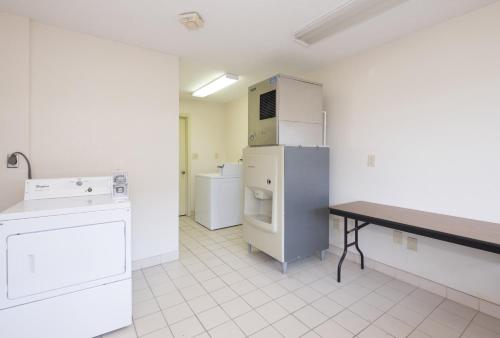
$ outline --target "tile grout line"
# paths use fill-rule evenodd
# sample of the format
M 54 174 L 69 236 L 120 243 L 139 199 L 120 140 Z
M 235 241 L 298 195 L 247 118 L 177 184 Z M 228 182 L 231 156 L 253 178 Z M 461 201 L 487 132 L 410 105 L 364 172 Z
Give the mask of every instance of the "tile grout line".
M 231 286 L 239 282 L 230 283 L 221 277 L 231 273 L 235 273 L 244 278 L 240 281 L 245 281 L 251 284 L 256 289 L 248 292 L 235 292 L 237 294 L 235 299 L 241 299 L 248 304 L 243 297 L 251 292 L 259 290 L 270 299 L 256 307 L 250 306 L 250 310 L 241 314 L 233 319 L 229 316 L 230 319 L 213 328 L 218 327 L 226 323 L 242 316 L 251 311 L 257 311 L 258 308 L 277 300 L 288 295 L 292 295 L 301 299 L 305 304 L 292 311 L 286 310 L 287 314 L 284 318 L 291 315 L 299 322 L 305 324 L 308 329 L 305 334 L 309 333 L 327 321 L 332 319 L 340 313 L 346 310 L 352 311 L 351 306 L 361 301 L 366 297 L 374 293 L 391 301 L 395 298 L 390 298 L 376 292 L 393 281 L 399 281 L 406 284 L 406 282 L 391 276 L 380 285 L 361 297 L 346 307 L 342 306 L 342 310 L 331 317 L 327 316 L 327 319 L 311 328 L 305 323 L 297 317 L 297 313 L 307 306 L 315 308 L 312 304 L 318 299 L 311 301 L 302 298 L 296 293 L 300 288 L 308 287 L 318 292 L 312 285 L 318 281 L 333 275 L 331 264 L 327 264 L 318 266 L 309 260 L 304 260 L 303 263 L 297 266 L 298 269 L 280 278 L 273 276 L 267 284 L 258 283 L 257 280 L 251 282 L 252 276 L 263 275 L 274 268 L 272 261 L 258 257 L 255 259 L 248 259 L 242 249 L 241 236 L 235 231 L 221 235 L 225 240 L 216 239 L 212 236 L 207 236 L 206 231 L 199 231 L 195 229 L 196 224 L 191 224 L 187 222 L 182 222 L 188 231 L 181 231 L 188 241 L 189 245 L 181 244 L 181 252 L 190 253 L 185 262 L 179 258 L 180 265 L 186 270 L 186 275 L 191 277 L 196 280 L 196 285 L 201 285 L 210 298 L 212 293 L 222 288 L 211 291 L 208 291 L 203 285 L 206 280 L 201 280 L 196 277 L 197 272 L 206 271 L 210 271 L 215 275 L 208 280 L 217 278 L 222 282 L 223 288 L 228 288 L 233 292 L 236 290 Z M 370 278 L 378 282 L 382 281 L 369 275 L 373 271 L 385 275 L 384 273 L 369 268 L 367 272 L 356 276 L 348 281 L 339 285 L 337 289 L 325 294 L 320 291 L 321 297 L 327 296 L 338 290 L 344 290 L 349 293 L 347 287 L 359 280 L 365 277 Z M 417 286 L 410 284 L 414 287 L 413 291 L 406 293 L 404 297 L 398 300 L 391 306 L 373 321 L 368 320 L 369 324 L 367 328 L 372 325 L 381 317 L 385 314 L 392 316 L 388 312 L 417 290 Z M 278 285 L 287 291 L 285 294 L 279 297 L 270 296 L 263 290 L 269 285 Z M 280 282 L 288 277 L 296 279 L 300 282 L 301 287 L 288 289 L 282 286 Z M 411 334 L 416 331 L 421 324 L 434 313 L 436 309 L 440 307 L 447 298 L 445 297 L 409 332 Z M 220 264 L 210 266 L 206 264 L 207 260 L 202 260 L 202 255 L 208 252 L 219 260 Z M 248 268 L 256 269 L 256 273 L 248 277 L 239 271 Z M 299 274 L 310 271 L 314 273 L 314 279 L 302 279 Z M 213 268 L 224 265 L 228 268 L 225 272 L 219 274 Z M 205 269 L 199 270 L 189 269 L 188 267 L 195 264 L 202 264 Z M 266 320 L 268 325 L 255 333 L 262 331 L 270 326 L 274 328 L 274 325 L 281 319 L 271 323 Z M 213 307 L 203 311 L 207 311 L 215 307 L 220 307 L 225 314 L 229 315 L 219 302 L 215 302 L 218 304 Z M 473 318 L 463 330 L 462 336 L 478 314 L 477 311 Z M 235 259 L 227 259 L 229 253 Z M 360 287 L 366 287 L 362 284 L 354 284 Z M 184 295 L 181 293 L 185 302 L 188 302 Z M 216 248 L 210 249 L 211 245 L 216 245 Z M 176 290 L 180 291 L 181 289 L 175 285 Z M 397 288 L 393 288 L 397 291 L 403 291 Z M 195 312 L 196 319 L 199 319 Z M 187 304 L 191 310 L 191 305 Z M 205 332 L 209 331 L 205 327 Z M 146 284 L 150 285 L 149 280 Z M 361 318 L 364 318 L 354 313 Z M 358 335 L 363 332 L 365 328 Z
M 260 315 L 256 309 L 269 303 L 275 300 L 271 297 L 270 297 L 266 294 L 270 299 L 269 301 L 262 304 L 255 308 L 249 304 L 244 300 L 243 295 L 238 294 L 238 298 L 242 298 L 243 301 L 250 306 L 251 309 L 243 314 L 242 314 L 238 316 L 233 319 L 225 312 L 224 308 L 221 305 L 223 304 L 218 304 L 221 308 L 228 316 L 230 320 L 234 322 L 234 319 L 241 317 L 252 311 L 255 311 L 260 317 Z M 271 326 L 275 329 L 273 325 L 275 323 L 270 323 L 264 318 L 266 321 L 268 325 L 256 332 L 252 334 L 254 334 L 263 330 Z M 257 285 L 256 285 L 249 280 L 250 279 L 243 276 L 245 281 L 246 280 L 249 282 L 259 290 L 263 289 Z M 231 285 L 226 282 L 222 279 L 221 279 L 226 285 L 228 287 L 233 291 L 234 291 L 231 287 Z M 217 274 L 216 272 L 212 270 L 216 275 L 219 279 L 221 275 Z M 188 250 L 193 254 L 197 256 L 192 250 Z M 277 282 L 273 280 L 269 285 L 273 283 L 277 283 Z M 235 323 L 237 327 L 241 330 L 241 329 L 237 323 Z M 238 272 L 231 267 L 231 266 L 230 267 L 234 272 Z M 287 311 L 288 315 L 293 315 L 293 314 Z M 263 274 L 260 270 L 256 270 L 259 271 L 259 274 Z M 207 250 L 211 251 L 202 244 L 201 245 L 204 246 Z M 217 257 L 223 261 L 220 257 L 216 255 Z M 252 292 L 254 291 L 249 291 L 251 292 L 245 293 L 247 294 Z M 253 267 L 256 265 L 250 265 Z M 219 325 L 223 325 L 225 323 L 223 323 Z M 225 262 L 223 263 L 227 265 Z M 289 293 L 293 293 L 291 292 L 289 291 Z M 226 274 L 221 274 L 224 275 Z
M 143 270 L 141 268 L 141 271 L 144 277 L 147 284 L 153 295 L 153 299 L 154 299 L 156 304 L 158 307 L 162 317 L 165 322 L 166 326 L 173 337 L 174 336 L 172 331 L 162 310 L 163 310 L 160 305 L 158 301 L 158 297 L 156 296 L 152 290 L 150 282 L 146 277 L 146 276 Z M 146 334 L 149 334 L 160 330 L 164 328 L 160 328 L 160 329 L 152 331 L 152 332 Z M 140 338 L 140 337 L 137 332 L 137 328 L 135 328 L 138 337 Z M 159 266 L 164 270 L 160 263 L 160 265 Z M 169 279 L 170 282 L 170 277 L 167 275 Z M 134 328 L 135 326 L 135 320 L 134 322 Z M 146 316 L 141 317 L 142 318 Z
M 288 316 L 292 316 L 307 327 L 310 329 L 306 332 L 315 331 L 313 330 L 327 321 L 334 318 L 336 316 L 329 317 L 324 321 L 318 324 L 312 328 L 309 328 L 307 324 L 300 320 L 295 314 L 302 309 L 308 306 L 312 306 L 312 302 L 306 302 L 303 298 L 299 297 L 305 304 L 298 309 L 292 312 L 288 312 Z M 316 281 L 312 281 L 308 283 L 304 283 L 301 287 L 309 286 Z M 287 291 L 295 296 L 299 296 L 296 294 L 296 290 L 290 291 L 287 288 Z M 378 287 L 381 288 L 392 280 L 395 280 L 392 278 L 385 283 Z M 270 301 L 263 304 L 259 306 L 259 307 L 267 304 L 271 302 L 276 300 L 270 297 L 271 299 Z M 363 274 L 353 280 L 354 281 L 361 278 L 367 274 Z M 339 313 L 344 311 L 350 307 L 344 307 Z M 249 281 L 256 286 L 259 290 L 266 286 L 260 287 Z M 341 285 L 338 289 L 343 289 L 346 285 Z M 326 276 L 322 276 L 321 278 L 325 278 L 331 274 L 327 273 Z M 275 323 L 270 323 L 270 326 L 274 326 Z M 274 281 L 270 284 L 279 282 L 277 282 L 273 280 Z M 376 289 L 372 291 L 373 293 Z M 277 299 L 282 298 L 278 297 Z M 358 301 L 362 299 L 356 300 Z M 331 291 L 334 292 L 336 291 Z
M 373 323 L 384 315 L 386 314 L 409 326 L 411 326 L 397 318 L 388 313 L 390 310 L 401 303 L 405 298 L 409 297 L 412 293 L 421 288 L 412 284 L 406 282 L 393 277 L 390 279 L 393 281 L 399 281 L 413 286 L 414 288 L 413 290 L 400 300 L 398 301 L 386 311 L 375 320 L 374 319 Z M 427 315 L 413 328 L 408 335 L 408 336 L 415 332 L 418 328 L 426 319 L 430 317 L 432 313 L 444 303 L 448 298 L 439 296 L 443 298 L 440 303 L 439 303 L 430 311 L 428 315 Z M 390 280 L 383 285 L 376 289 L 372 291 L 372 293 L 381 288 L 385 285 L 389 284 Z M 385 298 L 391 300 L 385 296 L 379 294 L 381 296 Z M 472 323 L 472 319 L 468 324 L 467 327 Z M 432 292 L 422 289 L 423 290 L 433 294 Z M 480 312 L 476 312 L 475 317 Z M 366 328 L 360 332 L 360 333 L 367 329 Z M 381 330 L 388 334 L 390 334 L 383 330 Z M 413 311 L 413 310 L 407 308 L 408 310 Z M 370 325 L 366 327 L 368 328 L 370 326 Z M 466 331 L 464 330 L 462 334 Z M 447 312 L 449 311 L 443 310 Z
M 378 263 L 401 272 L 409 274 L 420 279 L 434 283 L 445 288 L 446 294 L 445 296 L 442 296 L 438 293 L 424 289 L 419 286 L 416 287 L 427 291 L 437 296 L 443 297 L 451 301 L 458 302 L 451 298 L 448 297 L 448 290 L 451 290 L 463 293 L 467 296 L 469 296 L 475 299 L 479 302 L 485 301 L 494 305 L 500 305 L 493 302 L 484 298 L 477 297 L 459 290 L 455 289 L 444 284 L 438 283 L 415 274 L 399 269 L 378 261 L 367 258 L 373 262 Z M 354 251 L 349 250 L 346 257 L 346 261 L 358 264 L 360 264 L 359 260 L 358 260 L 360 256 Z M 338 250 L 342 251 L 342 248 L 331 243 L 330 244 L 330 248 L 326 250 L 333 254 L 339 256 L 333 251 Z M 415 285 L 408 282 L 404 279 L 399 278 L 395 276 L 391 276 L 393 279 L 413 285 Z M 375 268 L 371 269 L 386 275 L 386 273 L 382 271 Z M 473 307 L 460 303 L 458 303 L 464 306 L 474 309 Z M 476 310 L 482 313 L 488 315 L 488 313 L 483 312 L 480 310 Z M 500 317 L 492 316 L 493 317 L 500 320 Z
M 314 330 L 328 321 L 333 319 L 336 316 L 349 308 L 348 306 L 344 307 L 343 305 L 339 304 L 333 300 L 331 300 L 335 303 L 343 307 L 343 309 L 334 315 L 330 317 L 327 317 L 327 319 L 319 324 L 318 324 L 309 330 L 308 332 L 312 332 L 316 333 Z M 295 311 L 292 315 L 297 312 L 306 307 L 307 306 L 311 306 L 315 309 L 321 313 L 322 312 L 318 310 L 312 305 L 316 300 L 315 301 L 308 303 L 306 303 L 306 305 Z M 329 299 L 328 295 L 334 292 L 343 288 L 342 284 L 338 289 L 331 292 L 325 295 L 323 296 L 325 296 Z M 363 277 L 366 274 L 364 274 L 353 280 L 354 281 Z M 351 331 L 344 327 L 339 323 L 338 322 L 339 325 L 348 331 L 351 332 Z M 295 316 L 293 317 L 295 317 L 300 321 L 307 326 L 307 324 L 302 322 L 300 319 Z M 310 283 L 306 285 L 310 285 L 312 283 Z
M 439 306 L 445 302 L 446 298 L 447 297 L 443 297 L 443 298 L 439 304 L 433 308 L 431 312 L 426 316 L 424 318 L 409 334 L 408 336 L 410 335 L 417 330 L 420 325 L 427 319 L 431 316 L 431 315 Z M 427 334 L 426 332 L 425 334 Z
M 463 336 L 469 327 L 474 321 L 474 319 L 482 312 L 477 311 L 476 312 L 470 321 L 464 329 L 460 336 L 460 337 L 464 337 Z
M 135 319 L 133 317 L 133 309 L 132 312 L 132 323 L 134 330 L 135 333 L 138 338 L 139 336 L 137 329 L 135 325 Z M 139 269 L 139 270 L 144 278 L 145 281 L 149 289 L 149 283 L 145 277 L 144 273 L 142 269 Z M 132 300 L 132 310 L 134 305 L 133 302 L 133 298 Z M 154 295 L 153 293 L 153 297 L 154 299 Z M 132 282 L 133 284 L 133 281 Z M 156 303 L 156 300 L 155 301 Z
M 203 312 L 207 311 L 216 307 L 219 307 L 228 317 L 230 319 L 212 328 L 213 329 L 217 328 L 217 327 L 221 326 L 230 321 L 235 323 L 235 324 L 241 331 L 241 328 L 234 321 L 231 317 L 224 309 L 217 301 L 218 300 L 213 300 L 216 302 L 216 306 L 213 307 L 204 311 Z M 192 308 L 190 304 L 186 301 L 187 304 L 191 309 L 200 323 L 207 333 L 208 334 L 210 335 L 209 332 L 199 318 L 195 312 Z M 207 266 L 207 268 L 211 271 L 220 279 L 219 274 L 212 270 Z M 225 283 L 227 287 L 231 288 L 229 284 L 228 284 L 223 280 L 221 279 L 223 283 Z M 197 256 L 192 250 L 188 248 L 188 249 L 193 255 Z M 210 296 L 210 292 L 204 288 Z M 184 297 L 182 293 L 180 294 Z M 202 246 L 206 247 L 202 244 Z M 206 249 L 210 251 L 208 248 Z M 180 263 L 184 265 L 182 262 Z M 202 263 L 205 265 L 206 267 L 206 264 Z M 199 282 L 201 281 L 196 280 Z M 245 314 L 248 313 L 247 311 Z
M 307 302 L 296 294 L 296 290 L 291 291 L 287 289 L 288 293 L 290 293 L 300 298 L 305 304 L 298 309 L 292 312 L 287 311 L 288 315 L 286 316 L 292 316 L 307 327 L 309 328 L 306 323 L 305 323 L 298 318 L 295 314 L 296 313 L 307 306 L 311 306 L 314 301 L 312 302 Z M 306 332 L 315 331 L 313 330 L 327 321 L 334 318 L 337 315 L 335 315 L 331 317 L 327 317 L 327 319 L 314 327 L 315 328 L 311 328 Z M 317 281 L 316 279 L 316 281 L 312 281 L 307 283 L 303 283 L 303 284 L 299 289 L 306 286 L 310 286 L 313 283 Z M 391 281 L 396 279 L 392 278 L 386 282 L 379 286 L 379 288 L 380 288 L 389 283 Z M 260 305 L 259 307 L 267 304 L 271 302 L 277 300 L 270 297 L 272 299 L 271 300 L 267 302 Z M 367 274 L 364 273 L 351 281 L 355 281 L 358 279 L 362 278 L 362 277 Z M 258 289 L 261 289 L 267 285 L 260 287 L 249 281 L 251 283 Z M 347 306 L 348 307 L 341 306 L 343 307 L 342 311 L 338 312 L 340 313 L 350 308 Z M 327 273 L 326 276 L 322 276 L 320 279 L 328 277 L 331 273 Z M 339 285 L 341 286 L 337 289 L 341 289 L 348 285 Z M 274 283 L 278 283 L 279 282 L 273 280 L 269 285 L 270 285 Z M 198 256 L 191 250 L 190 250 L 193 255 Z M 275 326 L 271 322 L 269 326 Z M 231 288 L 230 284 L 225 283 L 230 287 Z M 376 291 L 376 289 L 373 290 L 373 291 L 368 294 Z M 222 276 L 217 274 L 218 277 Z M 332 292 L 332 293 L 336 291 L 337 290 L 333 291 Z M 282 297 L 278 297 L 277 299 L 278 299 Z M 204 246 L 203 244 L 200 245 Z M 265 328 L 261 329 L 264 330 Z M 362 299 L 357 300 L 358 301 Z M 208 248 L 207 249 L 210 251 Z M 285 296 L 284 294 L 283 297 Z M 268 327 L 267 325 L 266 328 Z
M 181 288 L 178 288 L 180 293 L 188 307 L 189 307 L 198 321 L 201 325 L 205 332 L 210 335 L 209 332 L 203 323 L 198 316 L 198 314 L 196 313 L 188 302 L 188 301 L 182 293 L 181 290 Z M 191 252 L 194 256 L 196 256 L 189 247 L 187 250 Z M 187 269 L 187 268 L 182 261 L 181 262 L 179 258 L 180 263 Z M 204 290 L 208 292 L 203 286 L 201 286 Z M 192 275 L 191 271 L 188 270 L 190 275 Z M 198 335 L 202 334 L 204 332 L 197 334 Z M 197 279 L 197 283 L 199 284 L 199 282 Z M 175 285 L 176 287 L 177 289 L 177 285 Z M 212 309 L 216 307 L 211 308 Z M 183 320 L 179 321 L 180 322 Z
M 378 294 L 376 291 L 387 285 L 392 281 L 396 280 L 397 279 L 391 277 L 390 279 L 378 287 L 374 289 L 369 293 L 348 306 L 346 309 L 349 309 L 350 306 L 360 301 L 364 298 L 371 294 L 372 294 L 376 293 L 379 297 L 380 296 L 388 300 L 393 301 L 383 295 Z M 355 333 L 356 337 L 358 335 L 372 325 L 374 325 L 379 329 L 383 331 L 383 332 L 392 336 L 392 335 L 375 325 L 374 323 L 384 315 L 388 313 L 392 308 L 398 304 L 400 304 L 397 302 L 392 306 L 386 311 L 385 311 L 374 306 L 375 307 L 380 310 L 384 312 L 374 320 L 365 328 L 356 334 Z M 364 276 L 361 276 L 353 280 L 353 282 L 363 277 Z M 348 329 L 343 326 L 339 323 L 338 324 L 344 328 L 349 331 Z M 371 277 L 367 276 L 365 276 L 369 278 Z M 362 317 L 357 315 L 363 319 Z
M 292 312 L 287 311 L 288 315 L 286 316 L 292 316 L 297 319 L 300 323 L 304 324 L 309 329 L 307 332 L 315 331 L 313 330 L 318 327 L 327 321 L 334 318 L 336 316 L 329 317 L 324 321 L 318 324 L 312 328 L 309 328 L 307 324 L 300 320 L 295 314 L 302 309 L 308 306 L 312 306 L 312 302 L 307 302 L 301 307 Z M 309 286 L 316 281 L 311 281 L 313 282 L 306 283 L 302 286 L 301 287 Z M 288 292 L 293 294 L 297 297 L 296 290 L 291 291 L 287 289 Z M 270 297 L 271 301 L 265 303 L 259 306 L 259 307 L 267 304 L 271 302 L 276 300 Z M 261 289 L 266 286 L 260 287 L 258 287 L 260 286 L 254 284 L 258 289 Z M 350 308 L 348 307 L 343 307 L 343 308 L 342 312 Z M 379 288 L 383 286 L 388 283 L 389 283 L 390 280 L 383 284 L 379 287 Z M 353 280 L 354 281 L 363 277 L 363 275 Z M 338 289 L 341 289 L 346 286 L 341 285 Z M 270 326 L 274 326 L 275 323 L 270 323 Z M 299 298 L 303 301 L 305 300 L 300 297 Z M 277 283 L 279 282 L 273 281 L 273 283 Z M 327 276 L 325 276 L 321 278 L 325 278 Z M 278 299 L 282 297 L 278 297 L 277 299 Z M 264 330 L 265 328 L 261 329 Z M 373 292 L 375 291 L 374 289 Z M 331 291 L 334 292 L 336 291 Z M 283 297 L 285 296 L 284 294 Z

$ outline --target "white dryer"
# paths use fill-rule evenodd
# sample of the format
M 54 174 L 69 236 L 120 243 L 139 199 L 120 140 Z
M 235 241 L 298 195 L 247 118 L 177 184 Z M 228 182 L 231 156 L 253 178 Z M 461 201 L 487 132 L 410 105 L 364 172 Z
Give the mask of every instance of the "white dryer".
M 199 223 L 211 230 L 237 225 L 242 223 L 242 205 L 243 201 L 241 175 L 241 164 L 231 164 L 227 163 L 220 167 L 219 173 L 201 174 L 196 175 L 196 180 L 195 187 L 196 191 L 195 198 L 195 220 Z
M 130 203 L 126 200 L 115 201 L 111 196 L 111 177 L 91 177 L 85 178 L 26 180 L 25 200 L 0 213 L 0 337 L 13 338 L 49 337 L 54 338 L 87 338 L 101 335 L 105 333 L 132 324 L 131 286 Z

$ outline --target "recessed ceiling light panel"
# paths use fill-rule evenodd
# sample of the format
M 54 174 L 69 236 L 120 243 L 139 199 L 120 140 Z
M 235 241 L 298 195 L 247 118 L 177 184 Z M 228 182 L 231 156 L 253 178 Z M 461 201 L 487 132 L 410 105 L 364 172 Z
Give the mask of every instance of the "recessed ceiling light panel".
M 305 46 L 307 46 L 327 37 L 338 33 L 362 22 L 368 20 L 385 12 L 409 0 L 351 0 L 313 21 L 294 34 L 295 41 Z
M 202 28 L 204 25 L 204 21 L 200 15 L 196 12 L 185 12 L 187 13 L 183 13 L 179 14 L 179 20 L 184 26 L 190 30 L 196 30 Z
M 225 74 L 210 82 L 193 92 L 191 96 L 200 97 L 205 97 L 214 93 L 232 84 L 233 84 L 239 80 L 239 76 L 232 74 Z

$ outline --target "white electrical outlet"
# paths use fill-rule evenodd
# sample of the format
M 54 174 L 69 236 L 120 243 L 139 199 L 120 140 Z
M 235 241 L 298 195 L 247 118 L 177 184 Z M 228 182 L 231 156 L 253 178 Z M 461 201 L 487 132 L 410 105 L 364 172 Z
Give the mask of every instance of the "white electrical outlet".
M 375 154 L 369 154 L 367 158 L 367 166 L 370 167 L 375 167 L 375 161 L 376 159 Z
M 408 237 L 407 240 L 407 248 L 408 250 L 417 251 L 417 238 L 412 237 Z
M 332 226 L 333 224 L 333 229 L 336 231 L 340 231 L 340 221 L 337 219 L 333 219 Z
M 397 244 L 401 245 L 403 241 L 403 232 L 395 230 L 393 232 L 393 241 L 396 245 Z
M 334 220 L 334 225 L 337 230 L 340 231 L 344 229 L 344 219 L 339 217 L 336 217 Z
M 215 159 L 219 159 L 219 153 L 215 153 L 214 157 Z

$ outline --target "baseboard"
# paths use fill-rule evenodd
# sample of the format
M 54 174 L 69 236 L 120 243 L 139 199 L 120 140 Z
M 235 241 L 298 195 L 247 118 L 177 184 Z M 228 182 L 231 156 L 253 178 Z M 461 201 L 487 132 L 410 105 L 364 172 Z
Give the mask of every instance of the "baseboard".
M 137 270 L 157 265 L 176 260 L 179 258 L 179 252 L 178 250 L 167 253 L 166 253 L 159 255 L 141 259 L 133 261 L 132 264 L 132 270 Z
M 369 268 L 380 272 L 402 281 L 443 297 L 472 308 L 489 315 L 500 319 L 500 305 L 479 298 L 451 288 L 419 276 L 382 263 L 372 259 L 365 257 L 365 266 Z M 354 252 L 348 251 L 346 257 L 347 260 L 360 264 L 360 255 Z M 342 248 L 330 244 L 328 251 L 339 256 L 344 252 Z

